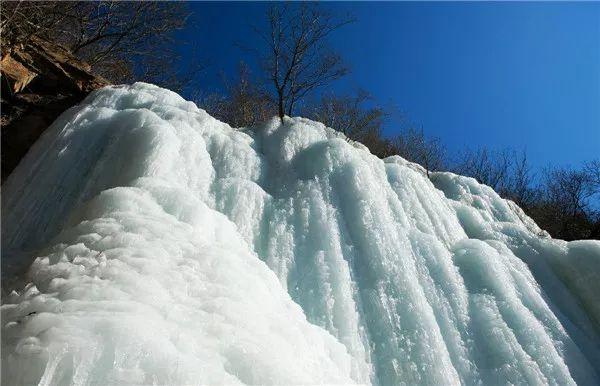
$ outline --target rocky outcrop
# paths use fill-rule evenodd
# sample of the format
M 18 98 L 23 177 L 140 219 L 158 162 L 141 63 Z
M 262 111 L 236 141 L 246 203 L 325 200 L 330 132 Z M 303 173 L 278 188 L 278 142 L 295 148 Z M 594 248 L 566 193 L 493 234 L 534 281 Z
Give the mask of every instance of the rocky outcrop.
M 14 58 L 9 54 L 3 57 L 0 62 L 2 72 L 3 82 L 6 82 L 7 90 L 13 93 L 21 92 L 38 74 L 25 66 L 18 60 Z
M 90 91 L 109 84 L 106 80 L 93 74 L 89 65 L 76 57 L 63 47 L 32 36 L 26 45 L 11 48 L 2 53 L 0 64 L 2 88 L 1 101 L 2 168 L 1 172 L 2 182 L 5 180 L 36 140 L 53 121 L 65 110 L 81 101 Z

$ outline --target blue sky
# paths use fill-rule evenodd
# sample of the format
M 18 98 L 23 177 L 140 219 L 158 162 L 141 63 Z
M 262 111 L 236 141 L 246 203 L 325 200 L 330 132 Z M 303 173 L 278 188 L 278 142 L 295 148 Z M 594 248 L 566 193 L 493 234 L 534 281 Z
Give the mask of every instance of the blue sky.
M 405 121 L 422 127 L 427 135 L 440 137 L 452 153 L 466 147 L 478 147 L 526 149 L 534 166 L 539 167 L 549 164 L 578 166 L 582 161 L 600 157 L 600 3 L 510 3 L 470 2 L 442 3 L 385 2 L 381 3 L 324 3 L 326 7 L 342 14 L 350 11 L 358 20 L 333 34 L 330 43 L 343 57 L 352 70 L 351 75 L 330 86 L 334 91 L 343 92 L 364 88 L 381 104 L 396 106 Z M 235 45 L 257 46 L 259 42 L 249 26 L 263 23 L 267 3 L 190 3 L 194 15 L 182 37 L 197 44 L 201 56 L 211 64 L 198 82 L 201 89 L 212 90 L 221 88 L 220 71 L 233 75 L 241 59 L 253 66 L 252 57 Z M 403 124 L 392 122 L 385 131 L 391 136 Z

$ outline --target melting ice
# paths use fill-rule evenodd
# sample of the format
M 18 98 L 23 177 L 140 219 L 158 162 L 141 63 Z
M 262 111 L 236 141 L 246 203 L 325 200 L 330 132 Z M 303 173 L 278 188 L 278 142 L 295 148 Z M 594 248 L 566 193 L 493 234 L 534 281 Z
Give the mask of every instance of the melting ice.
M 287 118 L 282 126 L 277 119 L 255 128 L 232 129 L 172 92 L 138 82 L 131 86 L 108 87 L 94 92 L 80 105 L 65 112 L 36 144 L 3 186 L 2 209 L 2 383 L 15 385 L 202 384 L 372 384 L 376 385 L 599 384 L 600 360 L 600 241 L 554 241 L 514 204 L 474 180 L 448 173 L 433 173 L 429 180 L 421 168 L 396 156 L 380 161 L 363 146 L 320 124 L 301 118 Z

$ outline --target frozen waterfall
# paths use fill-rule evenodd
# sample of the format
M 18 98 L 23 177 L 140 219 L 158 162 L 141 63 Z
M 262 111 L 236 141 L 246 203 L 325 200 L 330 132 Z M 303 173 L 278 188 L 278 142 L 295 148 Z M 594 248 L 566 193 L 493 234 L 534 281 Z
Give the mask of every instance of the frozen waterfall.
M 514 204 L 474 180 L 449 173 L 433 173 L 429 180 L 421 168 L 396 156 L 381 160 L 324 125 L 301 118 L 288 118 L 282 126 L 276 118 L 260 127 L 233 129 L 171 92 L 146 83 L 109 87 L 91 93 L 82 104 L 65 112 L 45 133 L 2 187 L 2 385 L 212 384 L 275 384 L 474 385 L 478 384 L 591 385 L 600 383 L 600 241 L 554 241 Z

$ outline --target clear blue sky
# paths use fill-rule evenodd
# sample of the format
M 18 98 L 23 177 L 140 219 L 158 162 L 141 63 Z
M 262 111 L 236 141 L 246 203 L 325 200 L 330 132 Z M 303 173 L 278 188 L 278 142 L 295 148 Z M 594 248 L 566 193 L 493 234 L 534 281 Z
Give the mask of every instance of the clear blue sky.
M 526 148 L 533 165 L 539 167 L 549 164 L 578 166 L 584 160 L 600 157 L 600 3 L 473 3 L 397 2 L 393 3 L 324 3 L 326 7 L 341 13 L 351 12 L 358 21 L 338 31 L 331 37 L 331 44 L 344 58 L 352 70 L 352 74 L 330 87 L 338 92 L 349 91 L 360 87 L 366 89 L 382 104 L 392 104 L 400 110 L 407 121 L 423 127 L 427 135 L 440 137 L 452 152 L 466 147 Z M 264 22 L 265 3 L 190 3 L 194 15 L 183 37 L 196 43 L 202 56 L 211 64 L 198 83 L 200 88 L 213 91 L 221 86 L 219 71 L 233 75 L 241 59 L 253 66 L 251 56 L 237 47 L 236 43 L 254 46 L 260 43 L 249 26 Z M 392 136 L 398 126 L 390 124 L 385 133 Z

